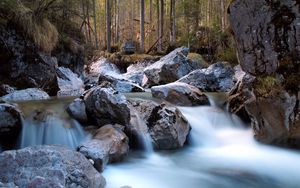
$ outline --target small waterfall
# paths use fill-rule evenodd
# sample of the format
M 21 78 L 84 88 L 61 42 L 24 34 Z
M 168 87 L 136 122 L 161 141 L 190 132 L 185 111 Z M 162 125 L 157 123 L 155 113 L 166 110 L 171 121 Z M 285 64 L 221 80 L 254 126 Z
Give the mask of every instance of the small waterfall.
M 74 149 L 83 141 L 89 137 L 84 131 L 79 123 L 75 120 L 69 117 L 65 110 L 65 106 L 70 102 L 69 100 L 63 101 L 65 100 L 61 99 L 57 101 L 56 100 L 44 101 L 33 101 L 19 104 L 25 116 L 22 130 L 20 140 L 20 148 L 37 145 L 49 145 L 53 144 L 58 145 L 64 145 Z
M 130 108 L 131 112 L 131 118 L 130 122 L 132 126 L 133 125 L 135 130 L 134 131 L 137 135 L 140 142 L 141 143 L 142 143 L 144 149 L 147 155 L 153 153 L 153 149 L 152 140 L 150 135 L 148 132 L 148 128 L 144 120 L 141 118 L 139 113 L 132 107 Z

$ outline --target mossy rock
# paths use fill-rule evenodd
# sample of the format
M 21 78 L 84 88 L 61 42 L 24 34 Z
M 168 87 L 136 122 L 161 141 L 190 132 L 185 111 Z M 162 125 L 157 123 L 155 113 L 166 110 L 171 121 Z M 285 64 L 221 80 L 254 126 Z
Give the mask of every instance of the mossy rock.
M 195 62 L 196 62 L 202 66 L 200 67 L 207 68 L 209 65 L 200 54 L 196 53 L 189 53 L 187 57 L 191 60 Z
M 267 97 L 271 95 L 272 95 L 272 93 L 279 91 L 283 89 L 282 85 L 278 79 L 272 76 L 262 76 L 260 77 L 256 77 L 256 79 L 253 84 L 254 92 L 257 95 L 255 96 L 263 97 Z

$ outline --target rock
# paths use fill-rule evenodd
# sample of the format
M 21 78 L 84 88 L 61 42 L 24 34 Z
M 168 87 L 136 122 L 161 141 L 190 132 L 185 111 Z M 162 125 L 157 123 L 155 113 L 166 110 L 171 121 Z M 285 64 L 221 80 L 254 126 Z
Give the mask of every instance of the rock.
M 235 38 L 237 42 L 238 56 L 243 70 L 253 75 L 268 74 L 272 74 L 276 72 L 279 67 L 287 63 L 284 59 L 289 58 L 291 64 L 299 64 L 300 52 L 299 47 L 300 43 L 297 39 L 298 34 L 300 31 L 299 23 L 300 15 L 299 9 L 295 8 L 298 4 L 297 0 L 274 1 L 262 0 L 234 0 L 229 7 L 230 15 L 230 19 Z M 262 7 L 259 9 L 256 7 Z
M 22 128 L 22 123 L 23 117 L 21 112 L 14 106 L 9 104 L 4 103 L 0 105 L 0 145 L 4 147 L 4 149 L 11 149 L 15 144 L 18 139 L 20 133 Z
M 10 86 L 5 84 L 1 84 L 0 87 L 0 97 L 2 97 L 3 96 L 11 93 L 14 92 L 14 88 L 10 87 Z
M 191 106 L 204 105 L 209 104 L 208 98 L 197 88 L 191 85 L 185 83 L 177 82 L 172 82 L 174 83 L 166 84 L 167 85 L 154 86 L 151 88 L 151 92 L 153 97 L 165 100 L 175 105 L 184 106 Z
M 163 103 L 162 104 L 158 104 L 152 101 L 140 100 L 130 100 L 132 105 L 139 113 L 141 117 L 146 123 L 150 136 L 151 136 L 153 145 L 155 149 L 161 150 L 176 149 L 182 147 L 186 141 L 187 136 L 191 128 L 189 124 L 178 109 L 174 107 L 167 105 Z M 135 129 L 139 131 L 139 128 Z
M 129 150 L 129 144 L 128 146 L 129 141 L 128 137 L 125 135 L 119 127 L 111 125 L 105 125 L 96 131 L 92 139 L 84 143 L 78 148 L 79 152 L 86 156 L 88 159 L 92 159 L 94 162 L 94 167 L 100 172 L 104 170 L 105 165 L 109 162 L 111 163 L 120 161 L 128 154 Z
M 85 84 L 93 85 L 97 85 L 98 83 L 100 74 L 104 74 L 107 72 L 113 72 L 117 74 L 120 74 L 120 72 L 116 65 L 115 65 L 110 62 L 105 58 L 101 58 L 96 61 L 91 63 L 86 69 L 85 74 Z
M 101 74 L 99 75 L 99 79 L 98 84 L 100 85 L 106 82 L 110 83 L 110 86 L 114 88 L 117 91 L 122 93 L 139 92 L 144 92 L 144 89 L 137 84 L 130 81 L 126 79 L 123 75 L 115 73 L 116 72 L 107 72 L 103 74 Z
M 99 126 L 107 124 L 115 124 L 115 123 L 123 125 L 127 125 L 130 120 L 130 111 L 127 105 L 126 97 L 118 92 L 111 88 L 105 88 L 98 86 L 89 91 L 84 97 L 85 104 L 88 117 Z
M 81 187 L 104 188 L 105 184 L 105 180 L 100 173 L 98 173 L 86 158 L 82 154 L 60 146 L 36 146 L 34 147 L 30 147 L 19 150 L 6 151 L 0 154 L 0 182 L 5 183 L 13 183 L 20 188 L 31 187 Z
M 131 65 L 127 68 L 127 72 L 124 74 L 123 75 L 126 79 L 138 84 L 141 86 L 143 85 L 143 79 L 145 75 L 144 73 L 144 69 L 148 66 L 149 66 L 155 62 L 152 60 L 145 60 Z
M 297 98 L 293 95 L 291 95 L 285 92 L 278 92 L 280 93 L 275 93 L 267 98 L 258 98 L 255 100 L 249 101 L 246 105 L 246 109 L 250 116 L 252 121 L 252 126 L 254 130 L 255 136 L 259 141 L 269 144 L 274 144 L 283 146 L 296 147 L 300 147 L 300 136 L 299 132 L 300 128 L 300 113 L 295 113 L 294 109 L 300 107 L 297 107 Z
M 266 143 L 300 148 L 299 123 L 299 116 L 300 112 L 299 105 L 299 100 L 300 82 L 299 75 L 300 69 L 299 64 L 300 52 L 299 48 L 300 42 L 298 38 L 300 30 L 299 25 L 300 11 L 297 7 L 299 3 L 297 0 L 274 1 L 260 0 L 235 0 L 229 5 L 230 19 L 232 28 L 237 45 L 239 60 L 242 68 L 246 73 L 257 77 L 250 85 L 251 89 L 255 96 L 245 104 L 247 112 L 251 115 L 251 123 L 257 138 L 261 141 Z
M 57 71 L 57 77 L 59 89 L 60 89 L 57 94 L 59 96 L 80 96 L 84 91 L 84 84 L 82 80 L 74 73 L 69 69 L 68 68 L 60 67 L 58 67 L 56 73 Z
M 58 44 L 54 51 L 53 50 L 52 55 L 56 57 L 59 66 L 64 67 L 69 69 L 73 72 L 80 76 L 82 76 L 82 75 L 84 71 L 84 56 L 85 58 L 84 51 L 84 47 L 74 40 L 75 39 L 68 38 L 68 43 L 67 45 L 63 44 Z
M 154 85 L 165 84 L 173 82 L 179 79 L 192 71 L 200 68 L 200 64 L 190 61 L 187 57 L 189 50 L 189 49 L 185 47 L 180 47 L 182 48 L 178 48 L 167 55 L 161 58 L 160 60 L 149 66 L 145 69 L 145 74 L 149 80 L 148 84 L 150 85 Z
M 40 88 L 42 89 L 51 95 L 56 95 L 58 90 L 58 86 L 56 76 L 56 68 L 57 64 L 56 59 L 50 56 L 50 54 L 40 52 L 34 44 L 17 33 L 16 31 L 8 29 L 0 29 L 0 54 L 2 54 L 0 60 L 0 77 L 1 83 L 11 85 L 17 87 L 18 89 L 33 88 Z
M 14 92 L 4 96 L 0 99 L 7 101 L 17 101 L 34 100 L 41 100 L 48 99 L 50 98 L 48 94 L 45 92 L 39 89 L 35 88 L 29 88 L 27 89 L 14 91 Z
M 68 105 L 67 110 L 67 111 L 71 117 L 75 119 L 79 122 L 83 124 L 87 123 L 88 122 L 88 118 L 86 112 L 86 108 L 85 103 L 82 99 L 78 98 L 73 101 L 73 102 Z
M 206 69 L 199 69 L 192 72 L 178 80 L 178 82 L 181 82 L 189 84 L 196 87 L 202 91 L 209 92 L 225 92 L 230 91 L 230 90 L 234 85 L 234 80 L 233 78 L 234 74 L 234 70 L 225 62 L 219 62 L 210 66 Z

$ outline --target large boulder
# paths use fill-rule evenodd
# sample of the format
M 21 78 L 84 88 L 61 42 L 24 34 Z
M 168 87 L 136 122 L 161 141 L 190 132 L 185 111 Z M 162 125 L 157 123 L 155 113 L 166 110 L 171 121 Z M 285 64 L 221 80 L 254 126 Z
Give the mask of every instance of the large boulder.
M 176 49 L 167 55 L 163 57 L 158 61 L 151 65 L 147 67 L 144 71 L 148 79 L 148 83 L 146 84 L 152 85 L 157 85 L 170 83 L 175 81 L 179 79 L 194 70 L 201 68 L 201 66 L 197 63 L 189 60 L 187 57 L 189 50 L 189 49 L 185 47 L 181 47 Z
M 175 149 L 179 148 L 183 146 L 190 131 L 190 125 L 177 108 L 167 105 L 163 103 L 162 104 L 158 104 L 152 101 L 140 100 L 131 100 L 130 102 L 131 104 L 139 114 L 141 118 L 146 124 L 148 128 L 148 131 L 152 139 L 153 146 L 155 149 L 162 150 Z M 135 130 L 140 130 L 140 128 L 136 128 Z M 140 126 L 138 125 L 130 125 L 133 126 Z
M 242 67 L 245 72 L 256 77 L 250 86 L 254 94 L 251 100 L 245 103 L 247 112 L 253 117 L 251 122 L 257 137 L 260 141 L 267 143 L 300 147 L 300 135 L 298 129 L 300 128 L 299 117 L 300 110 L 298 105 L 300 100 L 299 94 L 300 88 L 300 80 L 299 76 L 300 68 L 299 64 L 300 54 L 300 41 L 298 40 L 300 31 L 299 23 L 300 15 L 300 11 L 298 7 L 299 2 L 296 0 L 274 1 L 262 0 L 235 0 L 229 5 L 230 19 L 232 28 L 237 44 L 238 56 Z
M 103 171 L 106 164 L 109 162 L 111 163 L 120 161 L 128 154 L 129 150 L 129 140 L 127 136 L 122 132 L 122 127 L 115 125 L 105 125 L 96 131 L 93 136 L 92 139 L 84 143 L 78 147 L 79 152 L 86 156 L 89 159 L 93 160 L 95 168 L 99 171 Z
M 0 106 L 0 145 L 1 145 L 6 149 L 12 148 L 15 144 L 18 139 L 20 133 L 22 128 L 22 123 L 23 117 L 21 112 L 14 106 L 9 104 L 3 103 Z
M 202 91 L 211 92 L 226 92 L 231 90 L 231 89 L 234 85 L 234 71 L 232 67 L 226 62 L 219 62 L 210 66 L 206 69 L 199 69 L 192 72 L 178 80 L 178 82 L 181 82 L 189 84 L 196 87 Z
M 165 100 L 175 105 L 184 106 L 191 106 L 204 105 L 209 104 L 208 98 L 197 88 L 191 85 L 184 83 L 178 82 L 174 82 L 169 84 L 157 86 L 153 86 L 151 89 L 152 96 L 156 98 Z
M 122 74 L 118 74 L 114 72 L 106 72 L 104 73 L 99 75 L 99 79 L 98 84 L 100 85 L 104 83 L 107 83 L 117 91 L 122 93 L 139 92 L 144 92 L 144 89 L 140 86 L 138 84 L 126 79 Z
M 7 84 L 19 88 L 17 89 L 33 88 L 33 87 L 42 89 L 51 95 L 56 95 L 58 88 L 56 73 L 57 62 L 55 58 L 51 57 L 50 54 L 44 53 L 39 51 L 35 45 L 21 36 L 16 31 L 7 29 L 0 29 L 0 77 L 1 83 Z
M 141 87 L 143 83 L 143 79 L 145 75 L 144 72 L 145 68 L 149 66 L 155 62 L 152 60 L 143 60 L 143 61 L 130 65 L 127 69 L 126 73 L 122 75 L 126 78 L 126 79 L 138 84 L 139 84 Z
M 2 97 L 1 98 L 2 100 L 9 101 L 17 101 L 34 100 L 41 100 L 48 99 L 50 98 L 48 94 L 45 92 L 37 88 L 30 88 L 22 90 L 17 90 L 13 92 Z
M 94 88 L 85 95 L 84 98 L 87 114 L 90 119 L 99 126 L 102 126 L 106 124 L 115 124 L 115 123 L 123 125 L 127 125 L 130 120 L 130 111 L 127 105 L 127 101 L 124 95 L 119 93 L 113 89 L 99 86 Z
M 117 66 L 111 63 L 108 59 L 104 58 L 101 58 L 96 61 L 91 63 L 86 69 L 85 74 L 85 84 L 88 85 L 93 86 L 98 84 L 100 74 L 104 74 L 107 72 L 112 72 L 118 74 L 120 74 L 120 71 Z
M 82 80 L 74 73 L 69 69 L 68 68 L 60 67 L 56 69 L 58 84 L 60 90 L 58 91 L 57 95 L 60 96 L 77 96 L 81 95 L 84 91 L 84 84 Z
M 0 154 L 0 182 L 5 184 L 12 183 L 20 188 L 33 187 L 76 187 L 105 188 L 105 180 L 100 173 L 96 171 L 89 161 L 82 154 L 60 146 L 36 146 L 34 147 L 30 147 L 19 150 L 6 151 Z

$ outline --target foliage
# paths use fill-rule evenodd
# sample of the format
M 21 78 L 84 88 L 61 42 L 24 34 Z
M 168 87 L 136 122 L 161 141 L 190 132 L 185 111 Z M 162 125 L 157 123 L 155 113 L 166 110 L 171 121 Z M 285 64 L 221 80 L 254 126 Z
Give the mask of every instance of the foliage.
M 253 85 L 253 86 L 255 89 L 255 94 L 258 95 L 256 96 L 267 97 L 272 94 L 272 93 L 282 89 L 281 82 L 280 84 L 279 80 L 272 76 L 259 76 L 261 77 L 257 77 Z

